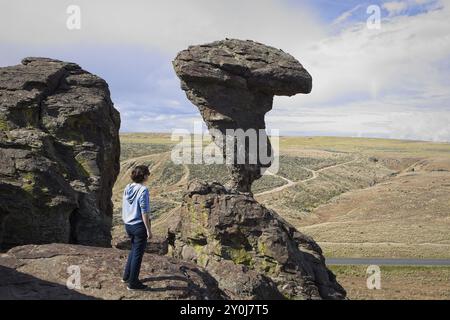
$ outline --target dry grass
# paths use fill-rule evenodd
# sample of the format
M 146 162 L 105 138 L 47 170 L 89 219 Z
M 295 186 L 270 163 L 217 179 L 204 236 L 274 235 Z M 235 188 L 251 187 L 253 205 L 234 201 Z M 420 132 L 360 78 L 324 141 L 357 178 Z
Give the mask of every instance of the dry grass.
M 400 299 L 417 300 L 427 299 L 440 300 L 450 300 L 450 267 L 421 267 L 399 266 L 381 266 L 381 290 L 372 289 L 368 290 L 366 283 L 368 275 L 366 274 L 367 266 L 330 266 L 330 269 L 336 274 L 337 279 L 346 290 L 349 298 L 356 300 L 396 300 Z
M 297 185 L 257 198 L 267 206 L 272 208 L 305 233 L 310 234 L 323 248 L 328 257 L 408 257 L 441 258 L 450 257 L 450 196 L 450 145 L 445 143 L 433 143 L 418 141 L 324 137 L 281 137 L 280 142 L 281 162 L 280 175 L 299 182 Z M 149 184 L 156 215 L 168 220 L 167 213 L 178 204 L 189 179 L 196 178 L 214 180 L 214 175 L 219 174 L 218 180 L 226 179 L 226 170 L 219 166 L 170 166 L 170 153 L 166 150 L 176 143 L 170 140 L 170 134 L 131 133 L 121 135 L 121 142 L 126 146 L 129 154 L 142 154 L 143 144 L 150 153 L 161 151 L 152 155 L 129 159 L 122 163 L 122 172 L 114 188 L 114 201 L 117 212 L 120 208 L 121 191 L 129 179 L 127 166 L 146 162 L 152 165 L 152 176 Z M 286 183 L 278 177 L 272 176 L 261 179 L 253 185 L 255 193 L 268 190 Z M 311 172 L 304 169 L 315 170 L 317 177 L 304 183 L 303 179 L 311 179 Z M 354 162 L 335 167 L 327 167 L 344 162 L 355 158 Z M 133 150 L 134 146 L 139 146 L 138 150 Z
M 280 191 L 258 197 L 266 206 L 272 208 L 302 231 L 310 235 L 319 243 L 326 257 L 434 258 L 450 258 L 450 144 L 394 140 L 324 137 L 282 137 L 280 141 L 281 167 L 279 175 L 298 182 Z M 176 166 L 171 163 L 169 151 L 176 142 L 171 141 L 169 134 L 132 133 L 120 135 L 127 160 L 122 162 L 120 174 L 113 191 L 116 224 L 113 230 L 114 237 L 123 235 L 120 223 L 120 203 L 123 189 L 129 181 L 130 169 L 137 164 L 146 164 L 151 166 L 150 188 L 155 219 L 155 234 L 165 234 L 189 180 L 195 178 L 226 181 L 227 173 L 223 166 Z M 332 270 L 337 274 L 338 280 L 347 290 L 350 299 L 450 299 L 450 267 L 382 267 L 382 290 L 367 290 L 366 285 L 366 266 L 331 266 Z M 273 189 L 287 182 L 278 176 L 266 176 L 253 185 L 255 193 Z
M 174 144 L 177 142 L 171 141 L 171 135 L 167 133 L 123 133 L 121 134 L 120 135 L 120 139 L 121 143 L 135 143 L 156 144 Z
M 304 232 L 312 236 L 323 245 L 328 255 L 336 257 L 340 256 L 391 257 L 450 257 L 450 171 L 450 160 L 443 161 L 438 159 L 422 161 L 414 167 L 415 171 L 403 173 L 387 181 L 369 188 L 346 193 L 319 207 L 309 216 L 297 222 L 297 226 Z
M 337 152 L 343 152 L 376 155 L 386 157 L 424 157 L 443 157 L 450 158 L 450 143 L 436 143 L 420 141 L 385 139 L 355 138 L 331 137 L 280 137 L 280 150 L 287 153 L 291 152 L 295 152 L 300 149 L 307 149 Z

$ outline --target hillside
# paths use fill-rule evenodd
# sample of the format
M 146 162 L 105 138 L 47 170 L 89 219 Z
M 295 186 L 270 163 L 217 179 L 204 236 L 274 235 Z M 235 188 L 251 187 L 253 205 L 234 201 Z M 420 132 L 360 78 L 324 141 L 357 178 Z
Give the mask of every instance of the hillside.
M 257 198 L 270 208 L 274 209 L 290 222 L 315 238 L 324 249 L 328 257 L 352 256 L 393 257 L 450 257 L 448 231 L 450 227 L 450 199 L 447 195 L 450 188 L 450 145 L 444 143 L 375 139 L 320 137 L 282 137 L 280 141 L 280 168 L 278 173 L 265 176 L 254 184 L 253 190 Z M 129 169 L 136 164 L 148 164 L 151 170 L 150 184 L 156 231 L 164 232 L 172 211 L 176 209 L 188 181 L 197 178 L 222 182 L 226 181 L 228 173 L 224 165 L 175 165 L 170 160 L 170 151 L 174 144 L 168 134 L 136 134 L 121 134 L 122 156 L 121 171 L 113 191 L 116 216 L 115 222 L 120 222 L 120 202 L 122 189 L 129 181 Z
M 326 257 L 331 258 L 359 257 L 408 258 L 450 258 L 450 196 L 450 145 L 445 143 L 375 139 L 320 137 L 281 137 L 280 142 L 280 167 L 278 173 L 266 175 L 254 183 L 253 188 L 257 200 L 276 211 L 301 231 L 313 237 L 322 248 Z M 174 165 L 170 160 L 170 151 L 174 144 L 168 134 L 121 134 L 122 156 L 121 171 L 113 192 L 115 219 L 113 238 L 123 236 L 123 228 L 120 223 L 120 204 L 123 187 L 129 182 L 129 170 L 133 165 L 142 163 L 150 165 L 151 172 L 150 183 L 155 233 L 164 235 L 181 201 L 181 197 L 190 179 L 197 178 L 225 182 L 229 174 L 223 165 Z M 331 266 L 352 299 L 410 299 L 425 298 L 446 299 L 450 297 L 448 287 L 442 283 L 450 276 L 450 267 L 382 267 L 384 288 L 380 291 L 368 291 L 365 287 L 366 275 L 364 266 Z M 401 283 L 409 284 L 405 289 Z

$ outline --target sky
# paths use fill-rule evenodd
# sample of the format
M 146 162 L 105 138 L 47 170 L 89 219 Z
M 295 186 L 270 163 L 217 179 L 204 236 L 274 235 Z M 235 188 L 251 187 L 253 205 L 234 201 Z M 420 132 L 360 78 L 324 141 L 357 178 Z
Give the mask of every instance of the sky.
M 171 132 L 175 129 L 193 130 L 193 122 L 202 120 L 197 109 L 186 98 L 170 63 L 178 52 L 194 44 L 201 44 L 226 38 L 250 39 L 282 49 L 297 58 L 314 78 L 312 94 L 275 98 L 273 110 L 266 115 L 267 129 L 279 129 L 281 135 L 374 137 L 450 142 L 450 0 L 397 0 L 393 1 L 317 0 L 167 0 L 161 1 L 67 0 L 0 0 L 0 66 L 15 65 L 26 56 L 43 56 L 77 63 L 85 69 L 105 79 L 109 84 L 113 100 L 122 117 L 122 132 Z M 75 4 L 80 10 L 80 29 L 69 29 L 66 22 L 74 15 L 66 9 Z M 379 28 L 373 28 L 373 6 L 379 8 L 380 18 Z

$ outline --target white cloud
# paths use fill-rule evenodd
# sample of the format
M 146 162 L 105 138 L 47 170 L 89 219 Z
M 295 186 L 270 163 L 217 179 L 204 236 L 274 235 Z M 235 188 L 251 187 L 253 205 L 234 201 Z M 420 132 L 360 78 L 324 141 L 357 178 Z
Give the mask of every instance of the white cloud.
M 449 110 L 434 108 L 430 109 L 411 107 L 409 101 L 400 103 L 394 99 L 388 99 L 381 101 L 375 101 L 357 102 L 340 105 L 317 108 L 311 107 L 303 107 L 288 114 L 275 108 L 266 118 L 269 129 L 280 129 L 280 134 L 284 135 L 288 134 L 299 133 L 310 135 L 331 135 L 361 137 L 377 137 L 437 141 L 450 141 L 450 114 Z
M 390 1 L 392 2 L 387 2 L 383 4 L 383 8 L 387 10 L 390 16 L 396 15 L 403 12 L 408 8 L 408 4 L 407 1 Z
M 325 29 L 320 25 L 313 12 L 304 6 L 294 10 L 275 0 L 236 0 L 218 1 L 202 0 L 188 1 L 170 0 L 158 1 L 136 0 L 131 3 L 126 1 L 98 0 L 40 0 L 38 6 L 34 0 L 16 0 L 8 2 L 4 1 L 0 13 L 0 26 L 2 31 L 9 31 L 0 33 L 0 41 L 4 42 L 46 45 L 63 44 L 78 42 L 83 43 L 134 45 L 140 45 L 161 50 L 172 55 L 189 45 L 222 39 L 226 37 L 236 37 L 261 41 L 289 50 L 292 43 L 307 43 L 322 36 Z M 81 30 L 70 30 L 66 29 L 67 5 L 76 4 L 81 7 Z
M 383 3 L 382 6 L 388 13 L 389 17 L 401 14 L 411 9 L 417 8 L 428 9 L 432 9 L 440 6 L 440 2 L 445 2 L 449 0 L 440 0 L 442 1 L 434 0 L 402 0 L 400 1 L 388 1 Z
M 343 22 L 348 20 L 354 13 L 362 7 L 362 5 L 360 4 L 349 10 L 343 13 L 332 22 L 333 27 L 334 26 L 343 23 Z
M 293 52 L 302 62 L 312 74 L 314 83 L 312 95 L 308 96 L 297 96 L 292 99 L 283 99 L 283 103 L 297 104 L 303 100 L 307 99 L 309 103 L 316 103 L 329 102 L 337 98 L 364 95 L 375 97 L 383 92 L 404 91 L 430 94 L 443 88 L 448 92 L 445 80 L 449 80 L 448 70 L 440 70 L 437 64 L 448 59 L 450 52 L 450 8 L 446 8 L 410 17 L 402 16 L 384 20 L 381 25 L 381 30 L 369 30 L 364 23 L 354 25 L 344 30 L 339 34 L 317 42 L 306 50 L 298 49 Z
M 190 45 L 231 37 L 256 40 L 281 48 L 297 57 L 313 76 L 313 92 L 309 95 L 299 95 L 291 98 L 277 97 L 273 111 L 267 117 L 269 126 L 291 132 L 311 132 L 394 137 L 450 141 L 449 123 L 450 107 L 450 66 L 448 62 L 450 55 L 450 1 L 421 0 L 387 1 L 382 6 L 391 14 L 382 20 L 381 30 L 368 30 L 365 21 L 355 23 L 332 35 L 327 34 L 328 26 L 320 22 L 308 7 L 292 8 L 276 0 L 182 1 L 173 0 L 159 1 L 134 1 L 132 6 L 124 1 L 42 0 L 37 7 L 34 1 L 19 0 L 2 3 L 0 14 L 0 40 L 2 44 L 53 46 L 79 43 L 81 47 L 86 44 L 128 46 L 152 48 L 162 52 L 169 62 L 178 51 Z M 157 87 L 150 95 L 148 103 L 141 103 L 147 95 L 141 94 L 138 101 L 127 101 L 137 94 L 116 99 L 123 119 L 123 129 L 127 131 L 165 131 L 188 124 L 199 116 L 195 107 L 185 111 L 186 103 L 179 91 L 175 94 L 166 91 L 179 90 L 177 77 L 158 72 L 149 74 L 145 82 Z M 66 9 L 69 4 L 77 4 L 81 6 L 82 26 L 81 31 L 70 31 L 65 28 Z M 335 19 L 331 26 L 347 21 L 360 7 L 356 6 Z M 400 14 L 419 7 L 412 17 Z
M 374 131 L 394 137 L 408 137 L 407 130 L 414 139 L 438 139 L 450 141 L 450 122 L 444 122 L 450 118 L 450 66 L 447 62 L 450 56 L 450 10 L 447 5 L 434 10 L 412 16 L 397 16 L 382 20 L 381 30 L 370 30 L 362 23 L 350 26 L 337 35 L 319 41 L 306 50 L 294 50 L 294 55 L 300 57 L 302 62 L 313 76 L 313 92 L 309 95 L 300 95 L 290 98 L 276 97 L 273 114 L 294 114 L 301 109 L 314 110 L 319 114 L 326 109 L 326 113 L 320 121 L 330 121 L 324 129 L 329 132 L 345 130 L 355 132 L 352 127 L 371 135 Z M 274 126 L 290 131 L 304 131 L 308 126 L 301 122 L 287 125 L 279 118 L 272 121 Z M 346 121 L 340 116 L 347 112 L 349 116 Z M 375 123 L 384 123 L 383 131 Z M 372 111 L 368 113 L 365 104 L 369 104 Z M 367 117 L 373 117 L 373 121 L 369 121 Z M 361 127 L 356 123 L 366 123 Z M 314 130 L 319 129 L 315 124 Z

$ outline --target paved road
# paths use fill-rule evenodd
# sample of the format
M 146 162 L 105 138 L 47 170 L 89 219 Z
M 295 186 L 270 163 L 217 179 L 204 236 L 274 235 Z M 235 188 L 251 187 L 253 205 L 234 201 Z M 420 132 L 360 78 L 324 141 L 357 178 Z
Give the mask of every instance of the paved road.
M 338 258 L 336 259 L 330 258 L 326 260 L 326 264 L 331 265 L 386 265 L 409 266 L 450 266 L 450 259 L 385 259 L 381 258 L 377 259 L 359 258 Z

